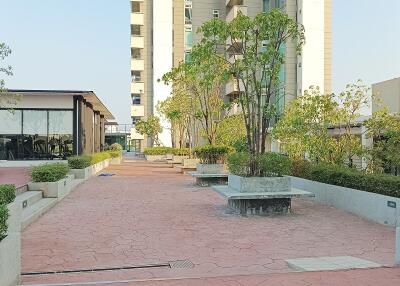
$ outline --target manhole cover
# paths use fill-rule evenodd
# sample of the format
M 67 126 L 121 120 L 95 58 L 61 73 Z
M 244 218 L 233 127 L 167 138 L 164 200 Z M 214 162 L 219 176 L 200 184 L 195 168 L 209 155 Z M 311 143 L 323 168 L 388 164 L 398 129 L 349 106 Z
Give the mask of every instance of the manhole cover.
M 187 260 L 176 260 L 178 261 L 173 261 L 169 262 L 170 268 L 175 269 L 179 268 L 183 268 L 187 269 L 194 268 L 194 264 L 191 261 Z

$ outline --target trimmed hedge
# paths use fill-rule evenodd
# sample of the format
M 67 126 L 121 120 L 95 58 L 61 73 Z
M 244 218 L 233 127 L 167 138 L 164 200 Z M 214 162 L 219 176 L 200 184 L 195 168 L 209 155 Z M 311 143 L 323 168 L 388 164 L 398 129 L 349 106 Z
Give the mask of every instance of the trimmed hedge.
M 247 153 L 243 152 L 233 154 L 228 157 L 228 167 L 231 172 L 232 173 L 239 176 L 246 177 L 254 176 L 257 177 L 271 177 L 287 175 L 291 174 L 292 164 L 291 160 L 286 156 L 276 153 L 271 152 L 267 153 L 254 157 L 251 156 Z
M 109 150 L 110 151 L 117 151 L 122 152 L 123 148 L 119 143 L 114 143 L 110 145 Z
M 111 156 L 109 152 L 106 151 L 102 152 L 96 153 L 91 156 L 91 165 L 93 165 L 103 161 L 107 159 L 111 158 Z
M 9 212 L 7 206 L 8 204 L 12 203 L 15 199 L 16 195 L 15 193 L 16 189 L 15 185 L 6 184 L 4 185 L 0 185 L 0 241 L 6 236 L 8 228 L 7 221 L 9 217 Z
M 76 156 L 67 158 L 68 162 L 68 166 L 72 169 L 84 169 L 90 166 L 91 164 L 92 157 L 87 155 L 83 155 L 81 156 Z
M 219 146 L 215 146 L 207 145 L 206 146 L 198 147 L 194 149 L 194 153 L 197 158 L 199 158 L 202 164 L 212 164 L 225 163 L 226 160 L 228 155 L 234 152 L 234 151 L 233 147 L 223 145 Z
M 8 210 L 7 205 L 0 205 L 0 241 L 6 237 L 8 227 L 7 222 L 7 221 L 9 217 L 9 213 Z
M 5 205 L 9 204 L 13 202 L 16 196 L 15 192 L 16 190 L 16 189 L 15 185 L 7 184 L 3 185 L 0 185 L 0 205 Z
M 400 198 L 400 177 L 386 174 L 367 174 L 358 170 L 346 167 L 320 163 L 322 164 L 310 165 L 304 164 L 300 171 L 293 175 L 299 176 L 299 177 L 323 183 L 335 185 L 383 195 Z
M 145 148 L 144 153 L 146 155 L 161 155 L 172 154 L 172 148 L 168 147 L 148 147 L 150 148 Z
M 54 163 L 50 164 L 47 164 L 33 167 L 31 173 L 31 177 L 33 182 L 55 182 L 60 180 L 66 177 L 67 173 L 69 172 L 69 168 L 67 164 L 61 163 Z
M 191 151 L 187 148 L 180 148 L 182 149 L 176 148 L 172 148 L 172 150 L 171 150 L 173 155 L 178 156 L 189 156 L 190 152 Z

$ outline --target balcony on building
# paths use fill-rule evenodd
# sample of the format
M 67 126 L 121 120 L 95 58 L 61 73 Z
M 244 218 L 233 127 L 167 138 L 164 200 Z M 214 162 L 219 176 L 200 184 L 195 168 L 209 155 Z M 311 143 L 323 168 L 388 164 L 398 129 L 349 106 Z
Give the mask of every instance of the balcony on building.
M 234 5 L 229 11 L 226 17 L 226 21 L 229 22 L 230 22 L 235 18 L 238 16 L 238 15 L 240 11 L 243 15 L 247 15 L 247 6 L 241 5 Z
M 144 60 L 140 59 L 131 59 L 131 70 L 140 71 L 144 71 Z
M 236 79 L 233 79 L 227 83 L 226 86 L 226 95 L 229 96 L 238 96 L 240 92 L 244 90 L 244 87 L 242 83 L 238 83 Z
M 134 25 L 139 25 L 143 26 L 144 24 L 144 14 L 142 13 L 131 13 L 131 24 Z
M 142 105 L 131 105 L 131 116 L 134 117 L 144 117 L 144 106 Z
M 237 5 L 242 5 L 244 4 L 244 0 L 226 0 L 226 5 L 227 7 L 231 7 Z
M 144 82 L 132 82 L 131 85 L 131 94 L 139 94 L 143 93 L 144 89 Z

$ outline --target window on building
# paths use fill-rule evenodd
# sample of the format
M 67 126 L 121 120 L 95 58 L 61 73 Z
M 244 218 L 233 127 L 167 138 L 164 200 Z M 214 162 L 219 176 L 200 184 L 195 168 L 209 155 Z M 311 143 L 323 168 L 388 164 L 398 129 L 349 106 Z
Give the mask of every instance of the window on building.
M 132 7 L 132 13 L 141 13 L 141 3 L 136 1 L 131 1 Z
M 270 10 L 270 0 L 263 0 L 263 11 L 265 12 L 269 12 Z
M 132 117 L 132 124 L 134 125 L 140 121 L 141 119 L 141 117 L 133 116 Z
M 190 62 L 191 58 L 191 50 L 186 50 L 185 53 L 185 62 Z
M 131 50 L 131 54 L 133 59 L 142 59 L 142 56 L 141 49 L 137 48 L 132 48 Z
M 213 10 L 213 18 L 219 18 L 220 14 L 219 10 Z
M 132 82 L 140 82 L 142 81 L 141 72 L 139 71 L 131 71 L 131 74 Z
M 191 49 L 193 45 L 193 34 L 192 27 L 190 26 L 185 26 L 185 48 L 187 49 Z
M 135 36 L 141 36 L 142 34 L 142 30 L 140 25 L 131 25 L 131 34 Z
M 186 3 L 185 6 L 185 24 L 187 25 L 191 25 L 192 23 L 192 4 L 190 3 Z
M 141 103 L 141 95 L 139 94 L 132 94 L 132 104 L 135 105 L 140 105 Z

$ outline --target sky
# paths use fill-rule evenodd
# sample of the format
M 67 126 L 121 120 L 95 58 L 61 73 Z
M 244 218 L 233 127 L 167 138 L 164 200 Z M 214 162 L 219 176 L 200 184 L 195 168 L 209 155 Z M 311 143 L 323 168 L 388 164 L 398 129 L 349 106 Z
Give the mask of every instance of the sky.
M 12 50 L 12 54 L 6 62 L 14 67 L 14 76 L 6 79 L 6 87 L 18 89 L 56 89 L 93 90 L 109 108 L 119 123 L 130 123 L 130 0 L 0 0 L 0 42 L 5 42 Z M 378 82 L 400 76 L 400 0 L 333 0 L 333 86 L 335 93 L 343 90 L 346 84 L 361 79 L 367 84 Z

